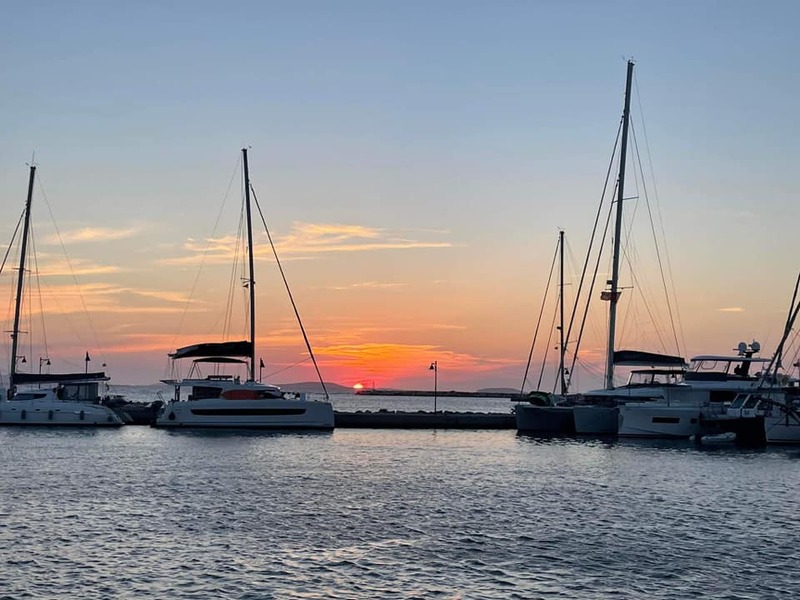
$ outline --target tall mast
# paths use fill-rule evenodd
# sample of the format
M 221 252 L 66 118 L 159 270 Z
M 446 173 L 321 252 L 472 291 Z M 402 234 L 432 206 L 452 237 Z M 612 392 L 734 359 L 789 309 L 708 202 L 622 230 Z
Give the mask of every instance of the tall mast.
M 560 276 L 559 287 L 559 305 L 560 322 L 559 326 L 560 338 L 559 349 L 560 347 L 560 357 L 559 374 L 561 391 L 561 395 L 565 395 L 567 390 L 565 374 L 565 355 L 566 351 L 564 335 L 565 335 L 564 328 L 564 232 L 562 229 L 559 233 Z
M 628 134 L 630 109 L 631 87 L 634 63 L 629 60 L 627 64 L 627 73 L 621 144 L 620 151 L 616 214 L 613 254 L 612 278 L 609 282 L 611 287 L 609 298 L 610 303 L 609 310 L 609 332 L 607 354 L 606 379 L 606 389 L 613 389 L 615 336 L 617 303 L 619 296 L 618 286 L 619 270 L 620 247 L 622 228 L 624 189 Z
M 243 157 L 243 166 L 245 193 L 246 217 L 249 271 L 248 284 L 250 299 L 250 340 L 251 346 L 249 360 L 249 381 L 255 381 L 255 292 L 254 269 L 253 243 L 250 198 L 250 185 L 247 149 L 243 147 L 242 151 Z
M 9 376 L 9 392 L 6 397 L 10 399 L 14 395 L 15 391 L 16 367 L 20 320 L 21 306 L 23 291 L 27 247 L 30 223 L 30 218 L 34 180 L 36 167 L 33 164 L 30 168 L 30 173 L 25 212 L 25 217 L 21 247 L 15 304 L 15 310 L 14 323 L 11 335 L 12 339 L 11 360 Z

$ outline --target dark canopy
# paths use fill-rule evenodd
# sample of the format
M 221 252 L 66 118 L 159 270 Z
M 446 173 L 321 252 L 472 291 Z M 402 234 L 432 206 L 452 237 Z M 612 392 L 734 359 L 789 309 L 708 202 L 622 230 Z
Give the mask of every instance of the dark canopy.
M 242 359 L 223 357 L 215 356 L 213 357 L 208 357 L 195 359 L 193 362 L 196 363 L 206 363 L 229 364 L 247 364 L 247 361 Z
M 14 384 L 52 383 L 65 383 L 95 381 L 105 381 L 109 379 L 104 372 L 92 372 L 90 373 L 52 373 L 44 374 L 22 373 L 15 373 L 14 380 Z
M 177 349 L 174 353 L 168 355 L 173 359 L 207 357 L 247 357 L 251 355 L 252 351 L 252 343 L 248 341 L 236 341 L 232 342 L 208 343 L 197 344 Z
M 686 362 L 682 357 L 646 352 L 629 350 L 614 351 L 614 364 L 625 366 L 666 366 L 687 367 Z

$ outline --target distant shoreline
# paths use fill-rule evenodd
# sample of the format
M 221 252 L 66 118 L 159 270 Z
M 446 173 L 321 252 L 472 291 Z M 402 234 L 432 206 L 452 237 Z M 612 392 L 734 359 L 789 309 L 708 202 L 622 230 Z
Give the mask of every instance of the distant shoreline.
M 356 395 L 392 396 L 449 397 L 469 397 L 492 398 L 510 398 L 519 396 L 519 391 L 485 391 L 487 392 L 477 391 L 472 392 L 449 390 L 445 391 L 421 390 L 405 390 L 383 389 L 364 389 L 355 391 Z

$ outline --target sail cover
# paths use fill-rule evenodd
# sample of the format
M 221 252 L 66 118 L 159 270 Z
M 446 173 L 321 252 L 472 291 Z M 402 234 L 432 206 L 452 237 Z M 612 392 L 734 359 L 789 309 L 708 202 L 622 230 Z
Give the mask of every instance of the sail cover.
M 23 373 L 15 373 L 14 378 L 15 384 L 53 383 L 87 382 L 88 381 L 106 381 L 109 379 L 104 372 L 92 372 L 90 373 L 51 373 L 45 374 Z
M 615 365 L 628 366 L 672 366 L 685 368 L 687 366 L 686 362 L 682 357 L 646 352 L 631 350 L 621 350 L 614 352 L 613 360 Z
M 177 349 L 174 353 L 169 354 L 170 358 L 174 359 L 206 357 L 246 357 L 251 355 L 253 346 L 251 342 L 247 341 L 236 341 L 232 342 L 210 343 L 197 344 Z
M 247 361 L 245 360 L 234 358 L 216 356 L 210 357 L 198 358 L 193 361 L 195 363 L 206 363 L 229 364 L 247 364 Z

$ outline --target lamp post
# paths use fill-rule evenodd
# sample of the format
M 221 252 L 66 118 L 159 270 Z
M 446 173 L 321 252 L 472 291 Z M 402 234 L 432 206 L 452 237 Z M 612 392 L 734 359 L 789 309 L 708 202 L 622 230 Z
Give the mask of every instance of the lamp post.
M 43 365 L 50 366 L 51 364 L 50 359 L 46 357 L 39 357 L 39 374 L 43 373 L 42 372 L 42 367 Z
M 437 413 L 437 406 L 438 384 L 438 361 L 433 361 L 428 369 L 434 371 L 434 413 Z

